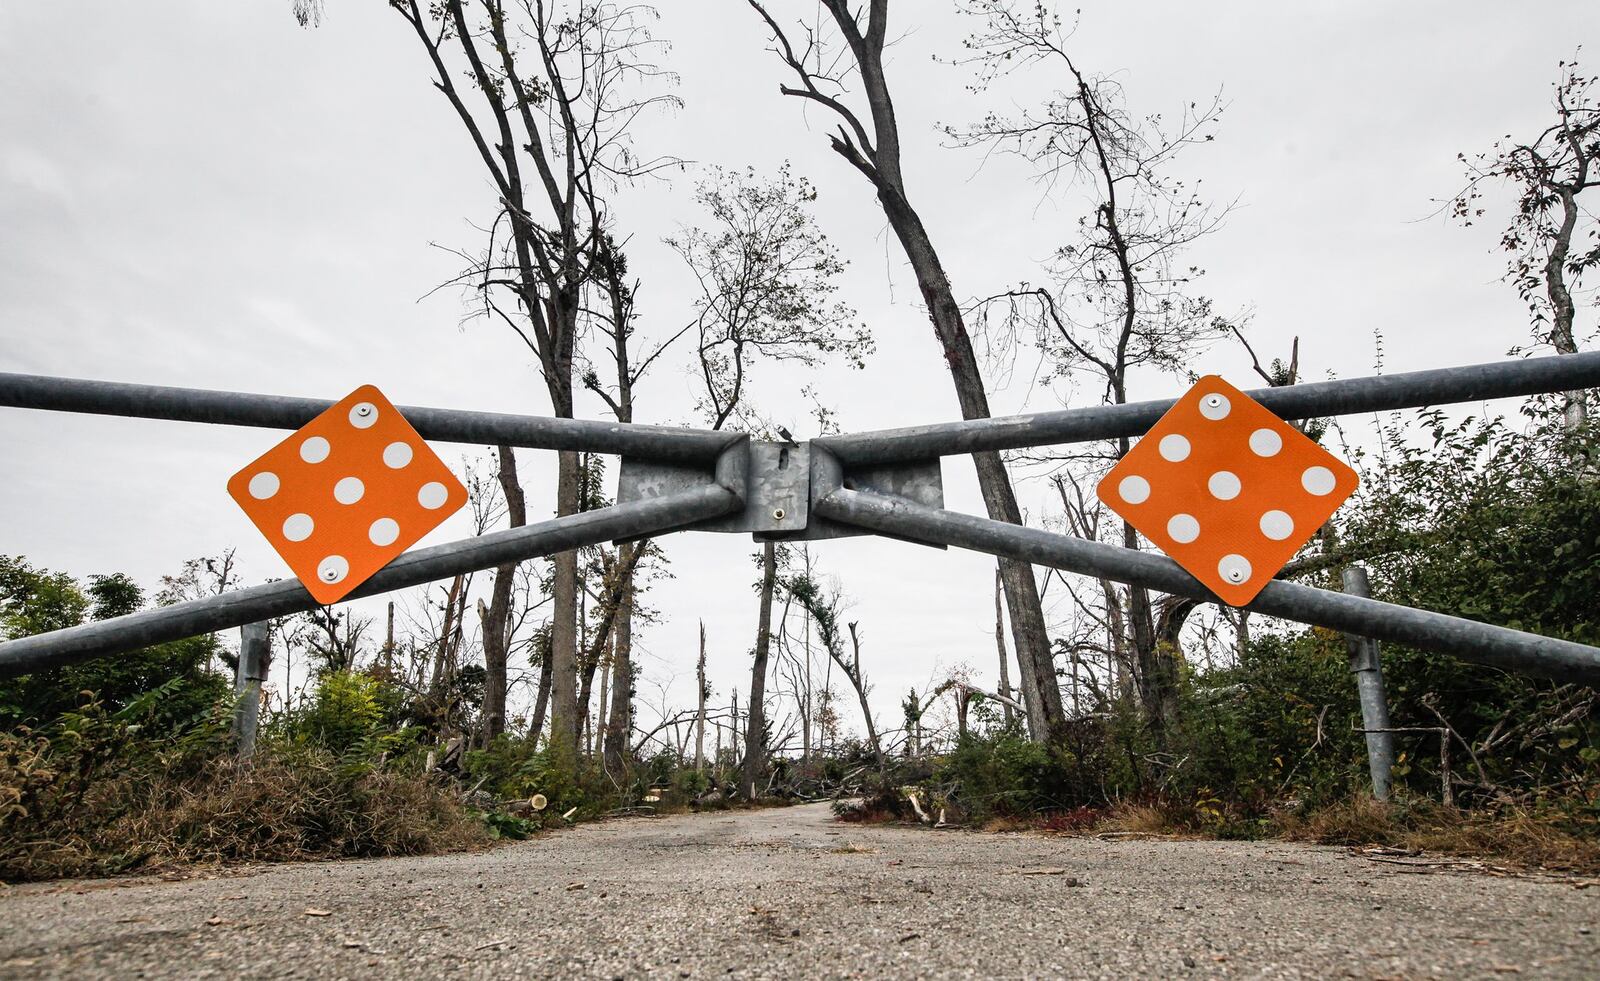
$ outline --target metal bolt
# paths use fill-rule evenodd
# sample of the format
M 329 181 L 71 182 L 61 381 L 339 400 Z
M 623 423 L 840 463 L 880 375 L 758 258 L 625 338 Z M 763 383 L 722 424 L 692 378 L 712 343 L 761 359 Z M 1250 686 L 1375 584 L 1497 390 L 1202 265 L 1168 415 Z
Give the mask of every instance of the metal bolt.
M 772 513 L 774 520 L 783 520 L 786 515 L 786 511 L 782 508 L 775 508 Z

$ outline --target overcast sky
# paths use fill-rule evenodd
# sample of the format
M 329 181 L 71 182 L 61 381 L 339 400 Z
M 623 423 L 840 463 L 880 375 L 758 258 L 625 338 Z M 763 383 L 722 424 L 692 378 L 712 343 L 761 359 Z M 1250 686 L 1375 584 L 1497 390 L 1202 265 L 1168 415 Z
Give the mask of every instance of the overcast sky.
M 423 294 L 458 270 L 444 247 L 474 247 L 495 197 L 405 24 L 379 0 L 332 0 L 319 30 L 298 29 L 284 0 L 0 4 L 0 370 L 333 398 L 374 383 L 396 402 L 535 414 L 549 407 L 530 355 L 503 326 L 467 323 L 457 293 Z M 1221 92 L 1228 106 L 1217 141 L 1182 157 L 1178 171 L 1236 210 L 1194 253 L 1220 312 L 1249 312 L 1257 349 L 1281 355 L 1297 334 L 1308 376 L 1370 374 L 1380 331 L 1388 371 L 1497 359 L 1526 336 L 1525 316 L 1492 252 L 1498 223 L 1463 231 L 1433 214 L 1462 178 L 1455 154 L 1544 127 L 1557 63 L 1600 34 L 1600 5 L 1573 0 L 1557 18 L 1528 13 L 1529 4 L 1450 2 L 1324 4 L 1159 2 L 1085 5 L 1072 51 L 1087 70 L 1116 74 L 1137 113 L 1167 112 Z M 913 281 L 864 181 L 826 148 L 827 119 L 776 92 L 782 74 L 743 0 L 663 0 L 660 26 L 684 108 L 639 125 L 640 149 L 696 162 L 686 173 L 620 195 L 615 213 L 642 284 L 643 332 L 659 336 L 689 319 L 691 294 L 678 259 L 660 240 L 696 216 L 690 194 L 699 165 L 773 169 L 786 160 L 818 185 L 820 223 L 850 262 L 843 295 L 873 328 L 879 349 L 865 371 L 827 370 L 813 380 L 846 431 L 951 419 L 959 413 Z M 225 492 L 227 477 L 283 437 L 270 431 L 0 410 L 0 552 L 77 575 L 124 570 L 149 586 L 190 558 L 238 546 L 247 582 L 285 575 L 286 569 Z M 957 51 L 965 26 L 944 0 L 898 0 L 890 65 L 909 184 L 960 295 L 978 295 L 1032 277 L 1084 208 L 1072 194 L 1049 199 L 1018 165 L 944 147 L 934 124 L 974 119 L 1003 96 L 967 94 L 965 72 L 934 60 Z M 840 574 L 865 633 L 864 661 L 882 713 L 903 693 L 964 662 L 986 683 L 994 679 L 992 559 L 859 539 L 814 547 L 821 571 Z M 749 539 L 697 533 L 666 542 L 673 574 L 648 593 L 662 619 L 641 631 L 645 701 L 670 682 L 680 704 L 691 698 L 696 619 L 706 619 L 717 698 L 745 685 L 755 614 Z M 640 388 L 639 421 L 689 422 L 695 381 L 683 351 Z M 810 434 L 796 374 L 759 372 L 755 390 L 761 405 L 800 436 Z M 992 399 L 997 412 L 1058 406 L 1022 369 Z M 970 462 L 944 462 L 948 506 L 981 512 Z M 536 516 L 552 508 L 550 454 L 522 453 Z M 1193 365 L 1254 387 L 1243 349 L 1221 345 Z M 459 517 L 423 541 L 432 545 L 468 531 Z M 1031 514 L 1043 514 L 1048 497 L 1035 486 L 1022 491 Z M 1155 382 L 1135 397 L 1175 397 L 1178 382 Z M 482 448 L 437 445 L 454 467 Z M 1042 92 L 1060 80 L 1041 72 L 1028 83 Z M 809 12 L 809 4 L 776 0 L 775 11 Z

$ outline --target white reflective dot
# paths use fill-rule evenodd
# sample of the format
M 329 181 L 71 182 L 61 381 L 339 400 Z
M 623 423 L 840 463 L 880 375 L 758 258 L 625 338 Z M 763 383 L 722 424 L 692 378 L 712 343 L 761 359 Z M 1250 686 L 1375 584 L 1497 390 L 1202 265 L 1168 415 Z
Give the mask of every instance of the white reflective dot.
M 1180 513 L 1173 516 L 1167 524 L 1167 530 L 1170 537 L 1176 542 L 1183 544 L 1191 543 L 1199 537 L 1200 527 L 1198 520 L 1194 516 L 1184 513 Z
M 1147 500 L 1151 491 L 1150 483 L 1144 478 L 1134 475 L 1123 478 L 1118 484 L 1118 494 L 1124 501 L 1130 504 L 1140 504 Z
M 349 563 L 344 557 L 337 555 L 326 556 L 319 564 L 317 572 L 319 580 L 329 584 L 338 583 L 346 577 L 349 571 Z
M 1252 572 L 1251 563 L 1244 557 L 1237 554 L 1229 554 L 1222 558 L 1218 565 L 1218 573 L 1224 581 L 1236 585 L 1242 584 L 1250 579 Z
M 379 415 L 377 407 L 369 402 L 361 402 L 353 406 L 349 413 L 349 420 L 352 426 L 361 429 L 369 428 L 375 424 Z
M 353 504 L 361 500 L 364 495 L 364 484 L 358 477 L 350 476 L 338 481 L 334 489 L 334 497 L 339 503 L 347 505 Z
M 405 442 L 394 442 L 385 447 L 382 456 L 384 463 L 392 469 L 399 469 L 409 465 L 413 458 L 413 448 Z
M 1269 510 L 1262 515 L 1259 522 L 1261 533 L 1271 540 L 1281 541 L 1290 537 L 1294 530 L 1294 523 L 1292 517 L 1286 512 L 1279 510 Z
M 283 523 L 282 532 L 285 538 L 292 542 L 301 542 L 310 537 L 314 530 L 314 521 L 310 516 L 304 513 L 297 513 L 288 517 Z
M 1238 476 L 1228 471 L 1219 471 L 1211 475 L 1208 481 L 1208 488 L 1213 496 L 1220 500 L 1230 500 L 1238 496 L 1241 490 L 1241 482 Z
M 392 544 L 397 540 L 400 530 L 398 523 L 393 519 L 385 517 L 374 521 L 369 528 L 369 539 L 375 546 L 384 547 Z
M 303 461 L 314 464 L 322 462 L 329 456 L 331 446 L 326 438 L 319 436 L 312 436 L 303 441 L 300 447 L 299 454 Z
M 1253 431 L 1249 438 L 1249 446 L 1256 455 L 1263 457 L 1270 457 L 1276 455 L 1282 448 L 1283 443 L 1281 435 L 1275 430 L 1263 428 Z
M 1318 496 L 1324 496 L 1330 493 L 1335 489 L 1336 483 L 1335 477 L 1331 470 L 1322 466 L 1315 466 L 1305 470 L 1302 476 L 1302 485 L 1308 493 Z
M 1231 410 L 1231 404 L 1229 399 L 1220 393 L 1211 393 L 1201 398 L 1199 404 L 1199 411 L 1206 418 L 1214 421 L 1225 418 Z
M 264 471 L 253 476 L 248 483 L 248 493 L 257 500 L 265 500 L 274 496 L 280 488 L 280 479 L 274 472 Z
M 1191 445 L 1188 439 L 1178 434 L 1169 434 L 1161 439 L 1158 447 L 1161 457 L 1170 462 L 1181 462 L 1189 456 L 1191 451 Z
M 419 504 L 426 509 L 433 510 L 442 507 L 448 500 L 448 489 L 440 482 L 430 482 L 423 485 L 419 490 L 417 499 Z

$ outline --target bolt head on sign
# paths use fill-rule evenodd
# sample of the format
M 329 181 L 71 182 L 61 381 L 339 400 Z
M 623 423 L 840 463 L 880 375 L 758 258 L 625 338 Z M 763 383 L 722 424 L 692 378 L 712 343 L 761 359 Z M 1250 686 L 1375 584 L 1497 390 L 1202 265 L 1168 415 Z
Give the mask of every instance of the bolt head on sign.
M 1219 376 L 1205 376 L 1184 395 L 1101 481 L 1096 490 L 1101 500 L 1230 606 L 1246 606 L 1356 489 L 1359 478 L 1353 469 Z
M 466 503 L 466 489 L 378 388 L 363 385 L 230 478 L 228 491 L 316 600 L 325 605 L 339 601 Z

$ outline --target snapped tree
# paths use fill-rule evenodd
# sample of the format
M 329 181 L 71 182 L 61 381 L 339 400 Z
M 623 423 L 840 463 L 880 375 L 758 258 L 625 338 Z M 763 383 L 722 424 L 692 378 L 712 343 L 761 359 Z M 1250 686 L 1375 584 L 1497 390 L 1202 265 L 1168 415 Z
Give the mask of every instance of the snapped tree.
M 750 171 L 717 170 L 697 187 L 696 200 L 706 212 L 707 224 L 688 228 L 668 240 L 694 275 L 699 289 L 692 322 L 702 383 L 700 410 L 714 430 L 736 420 L 748 431 L 760 433 L 777 429 L 748 397 L 748 375 L 754 361 L 791 362 L 812 368 L 834 354 L 859 368 L 872 350 L 871 335 L 849 306 L 835 299 L 844 264 L 817 226 L 809 209 L 817 194 L 805 177 L 795 177 L 786 164 L 771 180 Z M 779 564 L 773 542 L 767 542 L 762 549 L 758 631 L 753 654 L 741 789 L 748 798 L 757 794 L 757 780 L 766 760 L 765 686 L 771 647 L 771 611 Z
M 819 0 L 821 11 L 841 39 L 845 50 L 833 51 L 817 29 L 803 22 L 792 31 L 785 30 L 759 0 L 746 0 L 772 33 L 775 51 L 797 83 L 780 86 L 780 93 L 821 105 L 837 118 L 839 125 L 830 138 L 830 147 L 869 182 L 913 269 L 934 331 L 949 369 L 963 419 L 985 418 L 991 415 L 983 377 L 961 309 L 939 253 L 908 192 L 902 167 L 899 126 L 884 64 L 889 0 L 872 0 L 863 7 L 844 0 Z M 1030 564 L 1004 559 L 1001 566 L 1030 730 L 1036 740 L 1053 740 L 1062 730 L 1065 719 L 1038 588 Z M 1021 510 L 1007 470 L 998 452 L 981 452 L 973 456 L 987 513 L 991 518 L 1021 525 Z M 859 77 L 866 106 L 864 115 L 851 106 L 843 82 L 851 75 Z
M 574 416 L 574 361 L 585 289 L 596 277 L 595 256 L 610 220 L 606 195 L 613 187 L 675 162 L 636 156 L 628 129 L 643 111 L 676 101 L 658 88 L 668 78 L 651 63 L 659 49 L 648 27 L 654 11 L 640 5 L 532 0 L 438 0 L 397 0 L 391 5 L 411 27 L 435 74 L 434 85 L 454 111 L 495 188 L 499 205 L 481 249 L 462 254 L 469 266 L 456 281 L 471 291 L 483 316 L 505 323 L 536 357 L 554 416 Z M 581 720 L 578 703 L 578 573 L 576 552 L 553 557 L 552 616 L 549 647 L 551 748 L 561 768 L 574 773 Z M 576 452 L 559 452 L 556 515 L 573 515 L 579 508 L 579 463 Z
M 1058 71 L 1061 84 L 1038 104 L 1009 115 L 991 114 L 972 126 L 946 129 L 955 143 L 1016 155 L 1031 165 L 1050 193 L 1084 191 L 1091 211 L 1077 222 L 1077 235 L 1056 249 L 1048 264 L 1049 287 L 1021 285 L 981 301 L 982 323 L 1005 333 L 999 348 L 1015 352 L 1026 335 L 1047 357 L 1052 380 L 1087 373 L 1095 379 L 1106 403 L 1126 403 L 1134 376 L 1152 371 L 1185 378 L 1191 356 L 1229 333 L 1230 324 L 1214 314 L 1210 300 L 1191 291 L 1203 271 L 1180 261 L 1183 250 L 1217 227 L 1226 211 L 1209 207 L 1194 189 L 1165 170 L 1184 148 L 1211 141 L 1221 102 L 1187 104 L 1175 124 L 1131 115 L 1116 81 L 1084 72 L 1066 49 L 1070 36 L 1057 15 L 1043 4 L 1018 4 L 1008 0 L 967 0 L 960 8 L 980 24 L 966 44 L 979 91 L 1002 77 L 1040 66 Z M 1146 588 L 1098 580 L 1094 605 L 1102 607 L 1103 652 L 1133 682 L 1148 723 L 1159 730 L 1171 725 L 1177 712 L 1178 635 L 1196 602 L 1185 598 L 1152 595 Z M 1132 441 L 1124 437 L 1088 453 L 1053 459 L 1081 472 L 1056 482 L 1072 533 L 1089 538 L 1102 534 L 1098 502 L 1083 493 L 1082 473 L 1092 476 L 1127 453 Z M 1122 522 L 1116 536 L 1125 548 L 1139 548 L 1141 539 L 1131 525 Z M 1075 655 L 1096 644 L 1082 637 L 1070 641 L 1074 673 L 1080 668 Z

